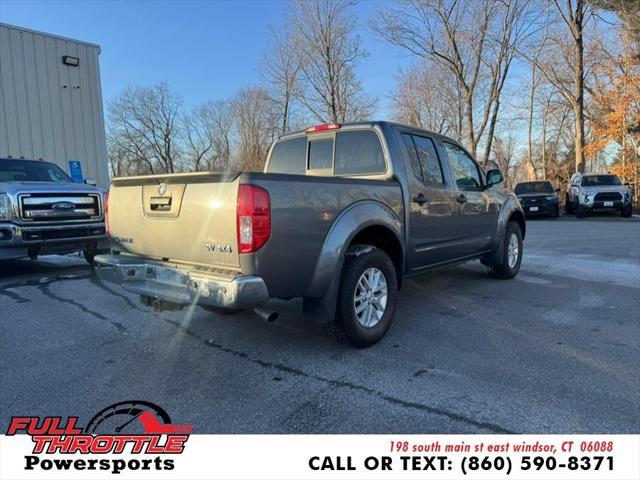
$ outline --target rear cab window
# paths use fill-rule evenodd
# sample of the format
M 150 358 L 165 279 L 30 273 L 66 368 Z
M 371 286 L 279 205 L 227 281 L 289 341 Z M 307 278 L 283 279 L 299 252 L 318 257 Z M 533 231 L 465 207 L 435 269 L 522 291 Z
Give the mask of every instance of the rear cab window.
M 307 141 L 305 137 L 288 140 L 278 141 L 274 146 L 268 168 L 268 173 L 280 173 L 304 175 L 306 172 L 306 155 Z
M 274 145 L 267 170 L 268 173 L 282 173 L 307 175 L 340 176 L 374 175 L 387 173 L 387 166 L 383 150 L 379 137 L 374 130 L 353 130 L 337 131 L 330 134 L 311 134 L 296 138 L 279 141 Z
M 334 143 L 333 138 L 323 138 L 325 139 L 309 140 L 308 157 L 308 170 L 318 173 L 325 173 L 329 176 L 332 172 L 333 150 Z

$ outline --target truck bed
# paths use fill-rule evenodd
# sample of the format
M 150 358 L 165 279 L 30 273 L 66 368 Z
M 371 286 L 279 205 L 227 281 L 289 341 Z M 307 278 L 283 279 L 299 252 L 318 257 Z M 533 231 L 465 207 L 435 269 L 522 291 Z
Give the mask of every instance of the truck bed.
M 262 277 L 271 297 L 291 298 L 305 295 L 327 236 L 335 221 L 345 209 L 359 202 L 378 202 L 402 219 L 402 193 L 400 184 L 395 181 L 264 173 L 220 173 L 197 173 L 120 178 L 113 181 L 109 199 L 109 231 L 114 252 L 146 258 L 156 262 L 190 271 L 225 272 Z M 239 254 L 236 212 L 239 186 L 243 184 L 249 184 L 267 190 L 270 202 L 270 239 L 257 252 Z

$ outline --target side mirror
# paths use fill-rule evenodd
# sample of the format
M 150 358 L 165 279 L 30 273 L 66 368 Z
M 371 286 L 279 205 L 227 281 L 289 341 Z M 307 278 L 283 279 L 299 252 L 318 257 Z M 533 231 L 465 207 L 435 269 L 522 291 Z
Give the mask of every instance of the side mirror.
M 501 171 L 497 169 L 493 169 L 488 171 L 486 176 L 487 180 L 487 186 L 489 187 L 500 183 L 503 181 L 503 177 Z
M 623 185 L 628 187 L 631 186 L 631 182 L 627 181 L 623 183 Z
M 558 193 L 562 190 L 560 188 L 556 188 L 555 187 L 554 192 Z
M 86 178 L 84 181 L 85 184 L 92 186 L 97 186 L 97 183 L 95 179 L 91 178 Z

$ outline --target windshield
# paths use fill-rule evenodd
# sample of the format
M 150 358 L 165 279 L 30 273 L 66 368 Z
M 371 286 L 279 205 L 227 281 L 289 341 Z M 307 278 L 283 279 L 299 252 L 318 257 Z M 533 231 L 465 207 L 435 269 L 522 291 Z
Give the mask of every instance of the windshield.
M 617 176 L 613 175 L 587 175 L 582 178 L 581 186 L 614 186 L 621 185 L 621 183 Z
M 528 194 L 537 193 L 554 193 L 553 187 L 550 182 L 529 182 L 525 183 L 520 183 L 515 187 L 515 191 L 516 195 Z
M 0 159 L 0 182 L 44 182 L 67 183 L 73 182 L 69 176 L 57 166 L 51 163 L 39 161 L 8 159 Z

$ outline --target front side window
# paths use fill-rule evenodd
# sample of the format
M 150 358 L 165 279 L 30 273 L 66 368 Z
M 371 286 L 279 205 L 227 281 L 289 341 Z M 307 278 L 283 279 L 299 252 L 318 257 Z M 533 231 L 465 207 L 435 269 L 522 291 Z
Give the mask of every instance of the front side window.
M 306 166 L 306 153 L 307 141 L 306 137 L 302 137 L 294 139 L 281 141 L 275 144 L 271 156 L 268 168 L 269 173 L 305 174 Z
M 336 134 L 335 168 L 335 174 L 340 175 L 351 175 L 384 173 L 386 170 L 386 165 L 381 145 L 378 136 L 374 131 L 368 130 L 361 130 L 359 131 L 350 131 L 340 132 Z
M 454 177 L 458 188 L 463 189 L 476 189 L 481 187 L 481 183 L 479 170 L 475 162 L 467 155 L 465 151 L 456 145 L 447 142 L 443 142 L 446 151 L 452 168 Z
M 320 140 L 309 141 L 309 151 L 308 170 L 332 170 L 333 148 L 333 139 L 324 139 Z

